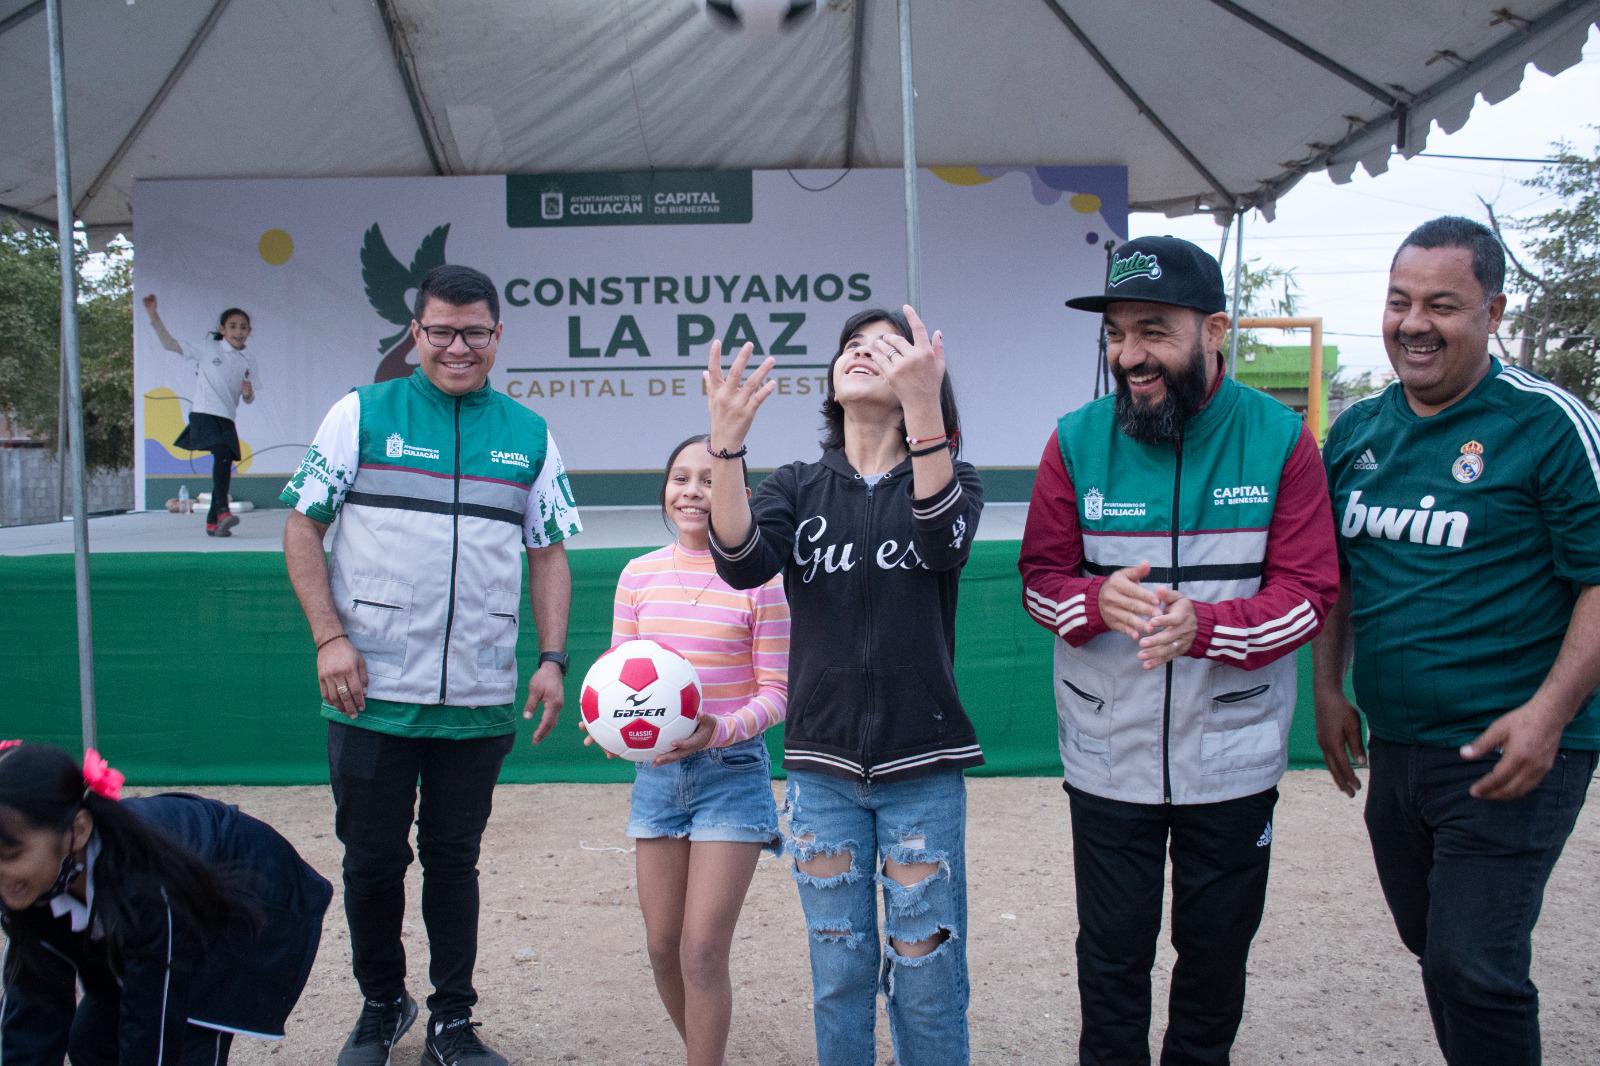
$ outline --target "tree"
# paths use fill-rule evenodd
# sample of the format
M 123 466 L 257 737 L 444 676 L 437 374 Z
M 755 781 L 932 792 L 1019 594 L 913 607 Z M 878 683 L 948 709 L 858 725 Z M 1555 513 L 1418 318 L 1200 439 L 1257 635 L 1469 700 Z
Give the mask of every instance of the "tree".
M 59 245 L 54 234 L 44 229 L 25 229 L 8 222 L 0 222 L 0 407 L 30 433 L 53 444 L 57 438 L 60 361 L 60 288 Z M 91 257 L 81 236 L 74 248 L 80 279 L 78 306 L 80 355 L 87 463 L 92 468 L 113 469 L 131 466 L 133 451 L 132 342 L 132 247 L 125 241 L 114 242 L 105 253 Z
M 1329 381 L 1329 392 L 1330 410 L 1340 410 L 1365 397 L 1381 390 L 1386 385 L 1374 381 L 1374 372 L 1370 370 L 1357 371 L 1342 367 Z
M 1589 155 L 1580 154 L 1569 141 L 1554 142 L 1551 155 L 1556 160 L 1523 184 L 1557 197 L 1558 205 L 1540 214 L 1505 225 L 1523 236 L 1526 260 L 1507 250 L 1510 263 L 1507 290 L 1525 296 L 1525 304 L 1507 314 L 1507 330 L 1521 338 L 1515 358 L 1518 364 L 1541 374 L 1594 407 L 1600 404 L 1600 137 Z M 1503 239 L 1502 224 L 1491 205 L 1484 203 L 1492 226 Z M 1600 124 L 1589 128 L 1600 136 Z
M 1240 318 L 1259 317 L 1296 317 L 1299 313 L 1298 286 L 1292 269 L 1272 265 L 1258 266 L 1259 260 L 1249 259 L 1242 264 L 1240 274 Z M 1342 369 L 1326 378 L 1330 410 L 1336 412 L 1350 403 L 1383 388 L 1372 381 L 1372 371 L 1356 372 Z M 1239 358 L 1242 363 L 1252 355 L 1261 355 L 1275 347 L 1252 330 L 1241 330 L 1239 336 Z
M 1272 265 L 1258 266 L 1259 259 L 1248 259 L 1243 262 L 1240 269 L 1239 317 L 1291 317 L 1298 314 L 1298 286 L 1292 269 Z M 1259 355 L 1274 347 L 1251 330 L 1240 330 L 1238 348 L 1240 360 L 1244 360 L 1248 354 Z

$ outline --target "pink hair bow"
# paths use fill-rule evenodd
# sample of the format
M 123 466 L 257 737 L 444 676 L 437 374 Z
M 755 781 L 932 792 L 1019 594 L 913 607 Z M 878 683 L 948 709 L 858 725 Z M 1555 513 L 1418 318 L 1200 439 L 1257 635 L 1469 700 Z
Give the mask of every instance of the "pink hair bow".
M 21 745 L 23 742 L 19 739 L 9 739 L 7 740 L 0 741 L 0 751 L 13 747 Z
M 94 749 L 88 749 L 85 753 L 83 765 L 83 776 L 88 789 L 112 801 L 120 800 L 122 787 L 125 781 L 125 775 L 109 766 L 108 762 Z

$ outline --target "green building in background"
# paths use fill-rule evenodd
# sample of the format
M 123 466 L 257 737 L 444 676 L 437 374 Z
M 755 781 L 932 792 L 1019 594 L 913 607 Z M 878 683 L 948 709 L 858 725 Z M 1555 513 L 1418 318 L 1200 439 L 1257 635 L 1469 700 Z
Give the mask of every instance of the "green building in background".
M 1310 345 L 1253 345 L 1248 349 L 1241 343 L 1236 366 L 1236 376 L 1240 382 L 1263 391 L 1304 415 L 1307 409 Z M 1328 397 L 1331 383 L 1338 370 L 1338 346 L 1324 344 L 1320 406 L 1320 423 L 1324 437 L 1329 424 Z

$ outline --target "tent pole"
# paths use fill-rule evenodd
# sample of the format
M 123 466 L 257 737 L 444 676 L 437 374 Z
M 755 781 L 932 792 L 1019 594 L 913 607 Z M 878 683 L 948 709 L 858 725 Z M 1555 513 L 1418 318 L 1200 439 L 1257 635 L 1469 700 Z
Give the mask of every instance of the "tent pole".
M 1235 252 L 1233 268 L 1233 291 L 1232 324 L 1228 365 L 1228 377 L 1237 378 L 1236 371 L 1241 300 L 1242 249 L 1244 222 L 1244 208 L 1241 204 L 1236 210 L 1233 217 L 1235 228 Z
M 917 179 L 911 39 L 910 0 L 898 0 L 903 132 L 903 167 L 905 198 L 905 221 L 907 248 L 907 302 L 920 310 L 920 234 L 918 221 Z
M 0 34 L 6 33 L 41 11 L 45 5 L 44 0 L 34 0 L 36 1 L 27 5 L 0 21 Z
M 865 0 L 859 0 L 855 5 L 852 36 L 851 75 L 849 90 L 847 123 L 845 137 L 844 166 L 847 170 L 854 166 L 856 134 L 860 104 L 865 18 Z
M 1061 6 L 1060 0 L 1043 0 L 1082 48 L 1137 109 L 1140 115 L 1156 129 L 1162 136 L 1217 193 L 1219 204 L 1231 204 L 1235 198 L 1224 185 L 1195 155 L 1159 117 L 1147 102 L 1141 97 L 1113 64 Z
M 64 344 L 58 346 L 58 403 L 56 431 L 57 520 L 64 521 L 67 515 L 68 448 L 67 423 L 67 371 Z
M 215 0 L 214 4 L 182 54 L 171 69 L 155 93 L 99 172 L 90 183 L 77 203 L 77 211 L 82 212 L 98 194 L 106 181 L 110 179 L 134 144 L 155 115 L 208 38 L 230 0 Z
M 47 0 L 47 5 L 61 281 L 61 336 L 67 383 L 69 445 L 72 451 L 75 580 L 82 738 L 85 749 L 96 746 L 96 731 L 90 589 L 86 474 L 76 292 L 75 247 L 64 77 L 64 53 L 60 0 Z

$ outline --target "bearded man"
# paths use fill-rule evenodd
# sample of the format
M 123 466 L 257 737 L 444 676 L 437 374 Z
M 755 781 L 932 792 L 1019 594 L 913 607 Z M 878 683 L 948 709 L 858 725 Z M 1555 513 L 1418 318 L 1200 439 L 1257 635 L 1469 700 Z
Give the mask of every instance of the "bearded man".
M 1294 649 L 1312 639 L 1335 600 L 1340 584 L 1326 480 L 1315 442 L 1295 411 L 1225 376 L 1221 350 L 1230 328 L 1218 262 L 1199 247 L 1170 236 L 1130 240 L 1113 255 L 1103 294 L 1068 300 L 1068 307 L 1102 313 L 1117 391 L 1061 418 L 1038 467 L 1019 561 L 1028 615 L 1055 635 L 1054 692 L 1073 839 L 1082 1063 L 1149 1063 L 1150 973 L 1160 927 L 1167 849 L 1172 857 L 1172 944 L 1177 949 L 1161 1063 L 1226 1063 L 1243 1013 L 1247 956 L 1264 908 L 1277 782 L 1287 766 L 1287 743 L 1296 690 Z

